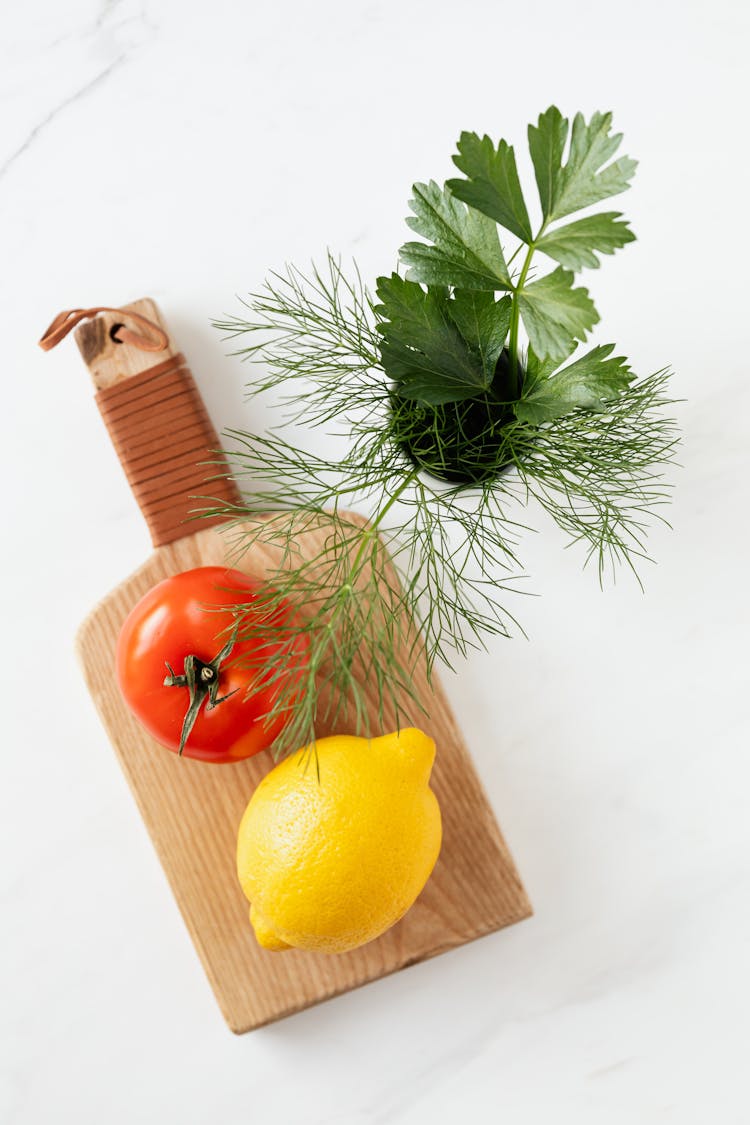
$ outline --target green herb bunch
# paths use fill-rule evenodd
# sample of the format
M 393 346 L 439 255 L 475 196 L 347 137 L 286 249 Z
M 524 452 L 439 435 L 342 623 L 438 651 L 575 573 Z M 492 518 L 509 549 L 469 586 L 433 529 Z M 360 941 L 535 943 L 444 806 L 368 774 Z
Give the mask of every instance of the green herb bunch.
M 287 388 L 281 402 L 299 423 L 348 437 L 342 455 L 314 456 L 277 435 L 231 432 L 234 475 L 250 482 L 243 507 L 211 510 L 232 518 L 238 554 L 261 541 L 281 549 L 282 566 L 269 577 L 266 596 L 272 609 L 283 598 L 298 610 L 311 644 L 311 668 L 305 689 L 283 690 L 290 677 L 283 658 L 270 659 L 262 674 L 279 685 L 277 710 L 291 713 L 279 753 L 313 740 L 321 724 L 331 727 L 344 706 L 353 708 L 359 733 L 369 734 L 364 684 L 376 684 L 381 717 L 386 704 L 402 721 L 417 700 L 412 681 L 418 654 L 410 629 L 414 620 L 425 647 L 428 677 L 437 659 L 447 663 L 493 634 L 510 635 L 517 622 L 507 605 L 522 570 L 518 554 L 520 508 L 535 499 L 597 566 L 600 580 L 623 563 L 634 572 L 647 557 L 644 533 L 670 495 L 663 469 L 672 462 L 678 438 L 668 408 L 666 369 L 639 380 L 612 344 L 579 350 L 599 318 L 587 288 L 575 285 L 575 275 L 635 239 L 621 212 L 589 209 L 628 188 L 637 164 L 628 157 L 613 158 L 621 143 L 606 112 L 567 120 L 553 105 L 527 131 L 539 198 L 540 218 L 532 225 L 512 145 L 463 132 L 453 161 L 461 175 L 444 183 L 415 183 L 407 223 L 421 241 L 407 241 L 398 252 L 405 273 L 378 278 L 373 298 L 355 268 L 347 275 L 334 255 L 306 274 L 292 265 L 243 302 L 243 314 L 216 323 L 229 336 L 243 338 L 238 354 L 261 362 L 251 393 Z M 301 537 L 312 529 L 326 529 L 312 558 L 300 550 Z M 347 514 L 353 506 L 368 512 L 366 524 Z

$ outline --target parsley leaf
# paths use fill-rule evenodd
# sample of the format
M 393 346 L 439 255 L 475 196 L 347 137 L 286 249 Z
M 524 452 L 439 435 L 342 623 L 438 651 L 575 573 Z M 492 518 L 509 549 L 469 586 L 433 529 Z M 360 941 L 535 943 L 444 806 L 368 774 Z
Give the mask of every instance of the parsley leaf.
M 555 106 L 551 106 L 546 112 L 540 115 L 537 126 L 528 125 L 528 142 L 535 173 L 544 220 L 549 220 L 552 214 L 562 167 L 562 159 L 568 132 L 568 122 Z
M 486 389 L 492 384 L 497 363 L 504 346 L 510 323 L 512 303 L 509 295 L 496 302 L 493 294 L 479 293 L 457 289 L 447 305 L 447 311 L 467 345 L 475 351 L 482 365 Z
M 525 361 L 525 368 L 523 384 L 523 397 L 528 398 L 538 383 L 550 377 L 560 365 L 572 355 L 577 345 L 575 341 L 571 341 L 567 353 L 562 358 L 551 358 L 541 359 L 534 351 L 532 347 L 528 348 Z
M 574 274 L 559 267 L 551 273 L 524 287 L 517 295 L 521 314 L 532 348 L 541 359 L 552 358 L 563 359 L 571 352 L 571 340 L 584 340 L 587 333 L 600 318 L 585 288 L 572 288 Z
M 527 373 L 521 398 L 513 407 L 516 417 L 521 421 L 536 425 L 552 420 L 580 408 L 597 411 L 605 410 L 608 403 L 629 386 L 633 379 L 632 372 L 625 358 L 612 356 L 614 344 L 596 346 L 576 361 L 554 374 L 550 373 L 550 365 L 542 363 L 530 349 L 527 362 Z
M 626 221 L 622 221 L 622 212 L 602 212 L 562 226 L 546 233 L 536 243 L 537 247 L 564 266 L 574 270 L 585 268 L 597 268 L 600 264 L 596 254 L 613 254 L 615 250 L 635 240 L 635 236 L 630 229 Z
M 377 328 L 382 337 L 380 351 L 383 368 L 394 380 L 400 395 L 435 405 L 476 397 L 491 386 L 496 362 L 504 343 L 510 317 L 510 297 L 496 303 L 492 294 L 464 293 L 459 290 L 453 300 L 443 288 L 425 290 L 418 284 L 394 275 L 378 279 L 376 293 L 382 303 L 373 308 L 379 319 Z
M 559 224 L 557 220 L 626 189 L 637 164 L 628 157 L 613 159 L 622 137 L 612 131 L 612 114 L 595 112 L 587 122 L 579 112 L 570 122 L 552 105 L 528 129 L 528 140 L 544 219 L 535 238 L 520 185 L 514 150 L 506 141 L 462 132 L 453 161 L 465 178 L 450 179 L 442 188 L 434 182 L 414 185 L 409 225 L 425 242 L 408 242 L 401 248 L 401 258 L 408 268 L 407 279 L 381 279 L 378 288 L 382 363 L 403 394 L 437 404 L 483 394 L 490 386 L 508 334 L 510 384 L 517 383 L 519 323 L 523 320 L 537 374 L 526 372 L 525 401 L 529 402 L 530 389 L 569 357 L 599 319 L 586 287 L 574 287 L 574 270 L 599 267 L 601 258 L 635 239 L 619 211 L 607 211 Z M 591 371 L 571 364 L 570 373 L 554 384 L 555 401 L 568 401 L 564 394 L 569 377 L 579 396 L 597 379 L 625 369 L 622 364 L 594 350 Z M 521 239 L 527 249 L 517 277 L 511 275 L 499 240 L 497 223 Z M 533 254 L 539 250 L 559 264 L 550 274 L 528 281 Z M 505 290 L 512 295 L 496 302 L 494 293 Z
M 573 123 L 567 162 L 562 166 L 562 156 L 568 132 L 568 122 L 553 105 L 540 117 L 537 126 L 529 126 L 529 145 L 536 176 L 545 222 L 551 222 L 627 189 L 638 163 L 626 156 L 603 167 L 620 145 L 622 134 L 611 134 L 612 113 L 594 113 L 588 125 L 581 113 L 576 114 Z
M 408 279 L 431 285 L 448 285 L 487 291 L 511 289 L 511 282 L 495 223 L 486 216 L 466 206 L 432 181 L 428 184 L 416 183 L 413 188 L 414 196 L 409 205 L 414 214 L 406 220 L 409 227 L 434 245 L 411 242 L 405 244 L 400 251 L 401 260 L 410 268 Z
M 447 186 L 456 197 L 493 219 L 528 244 L 534 237 L 519 180 L 513 147 L 501 139 L 496 149 L 488 135 L 481 138 L 475 133 L 463 132 L 458 143 L 458 153 L 452 160 L 467 178 L 447 180 Z

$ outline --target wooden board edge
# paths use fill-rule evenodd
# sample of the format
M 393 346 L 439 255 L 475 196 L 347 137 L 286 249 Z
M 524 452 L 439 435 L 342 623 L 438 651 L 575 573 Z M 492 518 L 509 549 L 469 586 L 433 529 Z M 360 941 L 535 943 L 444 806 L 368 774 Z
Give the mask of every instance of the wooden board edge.
M 399 965 L 340 989 L 332 990 L 330 994 L 322 997 L 317 997 L 302 1005 L 291 1005 L 268 1018 L 255 1022 L 237 1024 L 222 1007 L 222 1012 L 226 1025 L 232 1033 L 238 1036 L 263 1028 L 319 1005 L 360 989 L 442 955 L 459 950 L 480 940 L 496 934 L 533 916 L 533 908 L 524 893 L 526 900 L 524 908 L 516 914 L 497 923 L 492 923 L 472 936 L 453 941 L 443 943 L 430 950 Z

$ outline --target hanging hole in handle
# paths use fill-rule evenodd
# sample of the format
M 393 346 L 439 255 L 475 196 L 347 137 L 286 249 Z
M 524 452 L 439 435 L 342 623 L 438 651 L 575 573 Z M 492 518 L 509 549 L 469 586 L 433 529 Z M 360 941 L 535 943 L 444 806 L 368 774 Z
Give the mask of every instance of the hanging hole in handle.
M 109 335 L 111 340 L 117 344 L 121 344 L 124 342 L 118 338 L 117 334 L 121 329 L 125 327 L 123 323 L 116 323 L 111 326 L 109 331 Z

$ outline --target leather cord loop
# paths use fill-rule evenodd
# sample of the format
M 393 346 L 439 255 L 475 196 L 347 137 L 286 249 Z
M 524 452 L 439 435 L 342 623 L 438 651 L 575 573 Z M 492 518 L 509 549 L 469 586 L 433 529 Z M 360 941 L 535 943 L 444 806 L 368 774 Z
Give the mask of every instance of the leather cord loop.
M 107 307 L 94 307 L 86 309 L 74 309 L 61 312 L 50 324 L 39 341 L 39 345 L 44 351 L 49 351 L 62 341 L 81 321 L 95 317 L 100 313 L 107 312 L 123 318 L 123 323 L 116 326 L 113 338 L 121 343 L 131 345 L 145 352 L 158 352 L 167 348 L 169 343 L 167 334 L 157 325 L 143 315 L 131 311 Z M 128 326 L 127 321 L 133 321 L 142 329 L 141 334 Z

